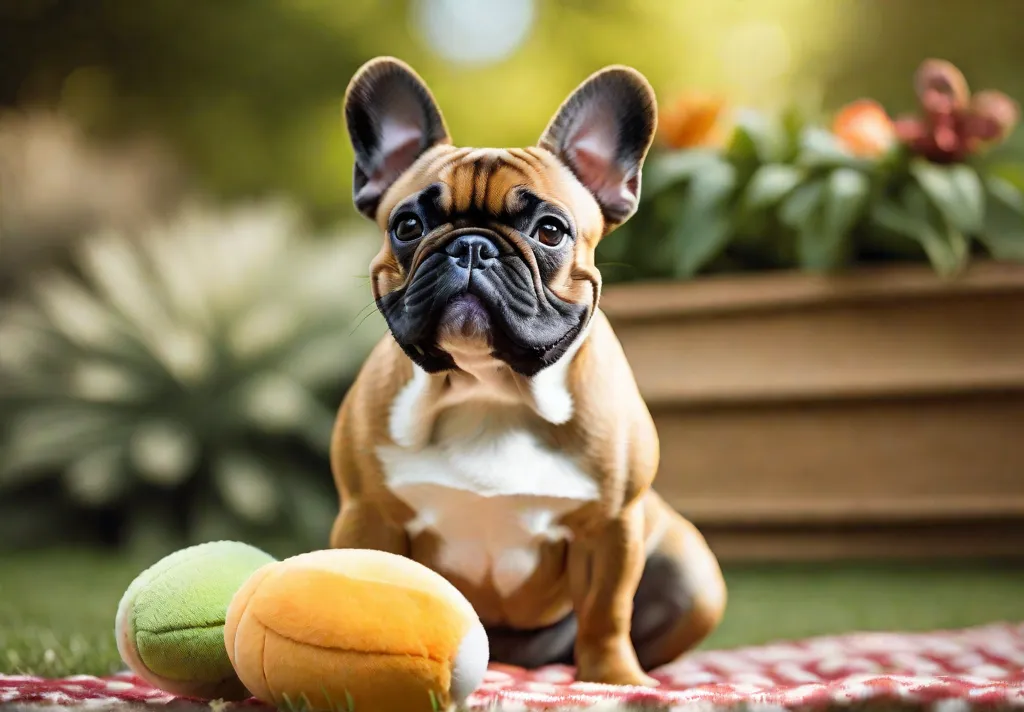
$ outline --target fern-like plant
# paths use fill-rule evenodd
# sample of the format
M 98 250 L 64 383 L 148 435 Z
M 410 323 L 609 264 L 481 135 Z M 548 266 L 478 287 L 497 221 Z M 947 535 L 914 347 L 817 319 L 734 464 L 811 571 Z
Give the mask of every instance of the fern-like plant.
M 322 546 L 337 503 L 326 458 L 337 401 L 382 328 L 378 319 L 359 324 L 362 309 L 374 317 L 365 273 L 377 240 L 361 228 L 315 238 L 304 235 L 297 212 L 285 203 L 270 202 L 219 212 L 192 207 L 166 225 L 138 237 L 108 232 L 84 238 L 72 272 L 53 272 L 33 277 L 28 292 L 0 306 L 0 389 L 3 399 L 0 451 L 0 543 L 19 544 L 81 535 L 72 525 L 141 545 L 155 542 L 164 548 L 217 537 L 286 538 L 290 546 Z

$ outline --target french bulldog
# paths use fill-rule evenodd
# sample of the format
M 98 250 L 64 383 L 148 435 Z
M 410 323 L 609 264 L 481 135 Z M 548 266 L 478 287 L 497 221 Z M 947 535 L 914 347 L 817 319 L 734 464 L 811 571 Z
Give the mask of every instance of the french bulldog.
M 578 680 L 612 684 L 656 686 L 647 673 L 685 653 L 716 628 L 726 604 L 726 587 L 716 558 L 697 529 L 651 489 L 659 464 L 659 437 L 622 349 L 599 305 L 602 283 L 594 253 L 600 239 L 635 213 L 641 186 L 641 169 L 656 129 L 656 98 L 647 80 L 634 69 L 613 65 L 588 77 L 561 105 L 534 147 L 504 149 L 455 147 L 430 89 L 410 67 L 394 58 L 376 58 L 359 69 L 346 91 L 344 114 L 354 153 L 354 205 L 383 232 L 382 246 L 369 267 L 373 298 L 390 331 L 372 351 L 339 409 L 330 455 L 341 508 L 330 537 L 332 547 L 377 549 L 410 557 L 445 576 L 470 600 L 487 629 L 492 660 L 512 665 L 576 664 Z

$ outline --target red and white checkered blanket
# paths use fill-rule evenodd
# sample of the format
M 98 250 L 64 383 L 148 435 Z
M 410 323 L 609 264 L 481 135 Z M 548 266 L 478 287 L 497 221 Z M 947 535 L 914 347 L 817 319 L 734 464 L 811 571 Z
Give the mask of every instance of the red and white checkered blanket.
M 522 709 L 581 708 L 608 701 L 667 708 L 697 705 L 705 707 L 756 706 L 807 710 L 868 701 L 927 703 L 955 699 L 974 707 L 1024 708 L 1024 624 L 999 624 L 969 629 L 922 634 L 864 633 L 732 650 L 697 652 L 655 673 L 663 685 L 656 690 L 575 683 L 572 669 L 557 667 L 529 671 L 492 665 L 483 685 L 469 700 L 470 709 Z M 123 674 L 107 678 L 80 676 L 54 680 L 25 676 L 0 676 L 0 704 L 10 702 L 98 706 L 119 701 L 174 707 L 190 702 L 155 690 L 131 675 Z M 253 700 L 231 707 L 259 707 Z

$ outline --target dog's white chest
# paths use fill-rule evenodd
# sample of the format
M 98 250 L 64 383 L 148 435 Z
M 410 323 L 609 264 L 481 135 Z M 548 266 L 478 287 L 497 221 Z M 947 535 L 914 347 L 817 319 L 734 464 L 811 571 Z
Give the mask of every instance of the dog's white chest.
M 527 423 L 501 412 L 471 409 L 440 422 L 431 444 L 421 447 L 382 447 L 378 452 L 389 488 L 418 513 L 407 528 L 414 535 L 430 529 L 442 541 L 437 568 L 478 585 L 490 579 L 502 596 L 514 592 L 536 569 L 541 543 L 567 538 L 569 532 L 556 524 L 561 516 L 600 496 L 597 484 L 569 456 L 547 445 Z

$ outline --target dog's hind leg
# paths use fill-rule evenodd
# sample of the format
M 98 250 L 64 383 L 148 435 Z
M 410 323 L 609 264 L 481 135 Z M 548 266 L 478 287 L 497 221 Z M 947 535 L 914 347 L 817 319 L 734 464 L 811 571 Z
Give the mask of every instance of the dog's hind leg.
M 647 672 L 673 661 L 698 644 L 718 625 L 726 604 L 726 589 L 717 560 L 702 536 L 692 524 L 670 508 L 656 494 L 647 494 L 645 516 L 651 536 L 649 553 L 634 599 L 630 637 L 641 665 Z M 574 664 L 573 650 L 578 621 L 573 613 L 552 626 L 536 630 L 488 629 L 492 661 L 529 668 L 535 668 L 551 664 Z
M 508 628 L 488 628 L 491 661 L 531 669 L 554 664 L 572 665 L 574 661 L 574 646 L 577 628 L 576 617 L 571 614 L 562 620 L 548 627 L 532 630 L 520 630 Z
M 723 614 L 727 597 L 725 583 L 717 560 L 695 526 L 672 509 L 654 492 L 648 494 L 645 514 L 651 536 L 649 553 L 641 580 L 634 598 L 631 638 L 642 667 L 648 671 L 673 661 L 698 644 L 716 628 Z

